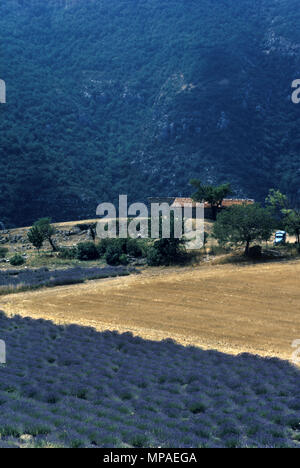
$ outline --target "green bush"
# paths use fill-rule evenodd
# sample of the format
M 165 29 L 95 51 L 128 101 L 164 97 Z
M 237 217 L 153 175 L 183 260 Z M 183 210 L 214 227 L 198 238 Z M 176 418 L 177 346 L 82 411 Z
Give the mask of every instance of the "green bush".
M 114 239 L 112 239 L 112 245 L 115 249 L 119 249 L 123 254 L 127 254 L 127 247 L 128 239 L 118 238 Z
M 116 245 L 111 244 L 108 248 L 105 255 L 105 259 L 107 263 L 108 264 L 114 266 L 119 265 L 121 262 L 121 257 L 123 258 L 124 254 L 125 256 L 127 255 L 122 252 L 121 246 L 116 243 L 114 244 Z
M 84 243 L 79 243 L 77 246 L 77 258 L 80 260 L 85 261 L 92 260 L 96 260 L 100 258 L 99 252 L 96 246 L 93 242 L 82 242 Z
M 4 247 L 0 247 L 0 258 L 5 258 L 8 252 L 8 249 Z
M 119 261 L 121 265 L 128 265 L 129 261 L 128 263 L 128 258 L 126 254 L 122 254 L 119 258 Z
M 103 257 L 105 255 L 108 248 L 111 244 L 111 239 L 107 238 L 103 239 L 96 245 L 96 247 L 100 257 Z
M 59 252 L 58 257 L 63 259 L 67 259 L 69 260 L 78 258 L 77 257 L 77 248 L 75 247 L 63 247 L 59 249 Z
M 133 257 L 138 258 L 142 257 L 144 252 L 138 241 L 135 239 L 128 239 L 127 242 L 127 254 Z
M 149 248 L 147 254 L 147 262 L 149 266 L 159 266 L 164 264 L 164 258 L 163 256 L 155 246 L 153 246 Z
M 139 241 L 135 239 L 105 238 L 100 241 L 96 248 L 97 248 L 100 257 L 105 256 L 109 248 L 113 249 L 120 252 L 120 254 L 127 254 L 133 257 L 138 258 L 144 256 L 144 251 Z
M 183 243 L 181 239 L 162 239 L 156 240 L 152 246 L 148 249 L 147 256 L 147 261 L 148 265 L 153 266 L 165 265 L 166 266 L 177 262 L 183 255 L 182 245 Z
M 105 255 L 109 248 L 111 247 L 118 250 L 122 253 L 127 253 L 127 239 L 115 238 L 103 238 L 97 246 L 97 250 L 98 250 L 100 256 L 101 256 Z
M 25 263 L 25 259 L 20 255 L 19 254 L 15 254 L 14 256 L 10 258 L 10 264 L 14 266 L 19 266 L 24 264 Z

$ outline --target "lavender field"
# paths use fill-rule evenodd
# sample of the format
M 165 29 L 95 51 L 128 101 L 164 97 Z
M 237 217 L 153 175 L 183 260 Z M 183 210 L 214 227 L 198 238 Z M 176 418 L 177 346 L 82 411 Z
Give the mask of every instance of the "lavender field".
M 12 292 L 16 289 L 32 289 L 44 286 L 48 287 L 55 286 L 79 283 L 89 280 L 128 275 L 129 273 L 134 271 L 134 269 L 121 266 L 114 267 L 110 266 L 105 267 L 89 267 L 87 268 L 77 267 L 65 269 L 50 270 L 45 267 L 37 269 L 32 269 L 8 270 L 0 271 L 0 293 Z
M 184 447 L 300 447 L 300 372 L 288 363 L 277 359 L 266 359 L 248 355 L 232 356 L 213 351 L 206 351 L 193 347 L 186 348 L 171 341 L 153 342 L 134 337 L 130 333 L 102 332 L 74 325 L 58 326 L 49 321 L 18 317 L 9 318 L 0 312 L 0 339 L 5 340 L 7 347 L 7 364 L 0 367 L 0 447 Z

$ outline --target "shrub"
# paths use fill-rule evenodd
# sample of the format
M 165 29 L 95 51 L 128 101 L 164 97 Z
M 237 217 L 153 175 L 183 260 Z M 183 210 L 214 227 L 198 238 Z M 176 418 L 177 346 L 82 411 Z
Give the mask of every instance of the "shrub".
M 0 258 L 5 258 L 7 253 L 8 253 L 8 249 L 4 247 L 0 247 Z
M 160 239 L 155 241 L 152 247 L 149 248 L 147 254 L 147 261 L 148 265 L 153 266 L 165 265 L 166 266 L 176 262 L 182 257 L 183 253 L 181 246 L 182 246 L 183 242 L 181 239 L 176 239 Z
M 145 254 L 144 250 L 139 241 L 135 239 L 108 238 L 106 238 L 101 240 L 99 244 L 96 247 L 100 256 L 100 257 L 105 256 L 109 249 L 120 252 L 120 254 L 127 254 L 133 257 L 138 258 L 144 256 Z
M 19 266 L 24 264 L 25 263 L 25 259 L 20 255 L 19 254 L 15 254 L 14 256 L 10 258 L 10 264 L 14 266 Z
M 138 258 L 144 255 L 144 251 L 139 242 L 135 239 L 123 239 L 117 238 L 115 239 L 104 239 L 98 247 L 98 251 L 105 252 L 105 258 L 107 263 L 111 265 L 128 264 L 128 260 L 127 255 Z
M 99 258 L 100 256 L 97 248 L 93 242 L 82 242 L 84 243 L 79 243 L 77 246 L 77 258 L 80 260 L 86 261 L 91 260 L 95 260 Z
M 128 263 L 128 258 L 126 254 L 122 254 L 119 258 L 119 261 L 121 265 L 127 265 Z
M 147 254 L 147 262 L 149 266 L 158 266 L 163 265 L 164 261 L 164 260 L 163 256 L 155 246 L 153 246 L 149 248 Z
M 128 239 L 127 242 L 127 254 L 133 257 L 138 258 L 143 256 L 143 250 L 139 243 L 136 239 Z
M 107 263 L 108 264 L 113 266 L 118 265 L 121 263 L 121 258 L 124 254 L 126 256 L 122 251 L 121 246 L 116 243 L 115 245 L 111 244 L 108 248 L 105 255 L 105 259 Z
M 119 249 L 122 253 L 127 254 L 127 247 L 128 239 L 118 238 L 114 239 L 112 239 L 112 245 L 115 249 Z
M 103 239 L 96 245 L 96 247 L 100 257 L 104 256 L 108 248 L 111 243 L 111 239 L 107 238 Z
M 139 241 L 135 239 L 109 238 L 105 238 L 100 241 L 96 246 L 98 253 L 100 257 L 104 257 L 108 263 L 112 265 L 116 265 L 121 263 L 126 265 L 128 262 L 127 255 L 137 258 L 145 256 L 145 250 Z M 121 262 L 119 257 L 123 256 Z M 124 263 L 126 257 L 126 263 Z
M 69 260 L 78 258 L 77 257 L 77 248 L 75 247 L 63 247 L 59 249 L 59 252 L 58 257 L 63 259 L 67 259 Z
M 97 245 L 97 249 L 100 256 L 104 256 L 110 247 L 115 248 L 113 249 L 118 249 L 120 252 L 125 253 L 127 252 L 126 245 L 126 239 L 112 238 L 105 238 L 101 240 L 101 242 Z

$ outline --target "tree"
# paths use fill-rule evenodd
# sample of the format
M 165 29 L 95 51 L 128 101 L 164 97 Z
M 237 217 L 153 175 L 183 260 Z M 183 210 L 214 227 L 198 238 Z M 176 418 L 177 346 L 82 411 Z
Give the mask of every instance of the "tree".
M 194 186 L 197 190 L 192 196 L 193 200 L 197 202 L 208 202 L 211 206 L 213 219 L 216 220 L 217 214 L 222 205 L 223 200 L 232 193 L 231 185 L 229 183 L 218 186 L 206 185 L 202 184 L 199 180 L 195 179 L 190 180 L 190 184 Z
M 288 197 L 280 192 L 279 190 L 271 189 L 267 198 L 266 199 L 266 203 L 270 208 L 275 217 L 281 219 L 283 227 L 290 235 L 295 235 L 297 240 L 298 245 L 300 246 L 300 209 L 289 209 Z
M 265 201 L 266 201 L 266 205 L 267 205 L 275 209 L 279 208 L 280 210 L 284 209 L 288 207 L 288 199 L 286 195 L 282 194 L 279 190 L 271 189 L 270 189 L 267 197 Z
M 43 244 L 44 240 L 44 236 L 40 230 L 37 226 L 33 226 L 29 231 L 27 235 L 29 242 L 39 251 Z
M 54 243 L 52 238 L 56 231 L 54 227 L 51 224 L 51 219 L 49 218 L 42 218 L 35 222 L 33 227 L 36 227 L 39 231 L 43 237 L 43 240 L 47 240 L 50 244 L 54 252 L 57 252 L 57 248 Z
M 205 231 L 204 234 L 204 245 L 205 247 L 207 243 L 210 236 L 210 234 L 209 233 Z
M 265 201 L 267 206 L 270 210 L 272 214 L 275 218 L 281 222 L 284 215 L 284 211 L 289 208 L 288 207 L 288 197 L 280 192 L 279 190 L 271 189 L 270 189 L 267 197 Z
M 274 219 L 267 209 L 256 203 L 252 205 L 240 205 L 234 206 L 226 210 L 219 214 L 213 228 L 213 234 L 215 238 L 217 238 L 220 244 L 224 244 L 229 243 L 233 245 L 245 244 L 245 255 L 247 255 L 248 257 L 250 245 L 253 241 L 265 241 L 269 240 L 272 234 L 274 226 Z
M 286 231 L 291 235 L 295 235 L 297 240 L 298 245 L 300 248 L 300 210 L 294 209 L 296 210 L 285 210 L 286 215 L 284 219 L 284 223 Z

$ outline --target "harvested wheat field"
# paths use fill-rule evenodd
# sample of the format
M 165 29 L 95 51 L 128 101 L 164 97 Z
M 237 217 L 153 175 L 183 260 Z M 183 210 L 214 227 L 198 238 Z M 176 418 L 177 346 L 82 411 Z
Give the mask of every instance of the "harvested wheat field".
M 24 316 L 49 319 L 56 323 L 73 323 L 95 327 L 98 331 L 107 330 L 129 331 L 144 338 L 155 340 L 171 338 L 182 344 L 191 344 L 200 346 L 205 349 L 214 349 L 233 354 L 244 352 L 290 359 L 294 350 L 291 345 L 293 341 L 300 338 L 300 261 L 243 266 L 226 265 L 191 268 L 147 269 L 140 274 L 128 277 L 94 281 L 84 284 L 42 290 L 1 297 L 0 308 L 10 315 L 17 314 Z

